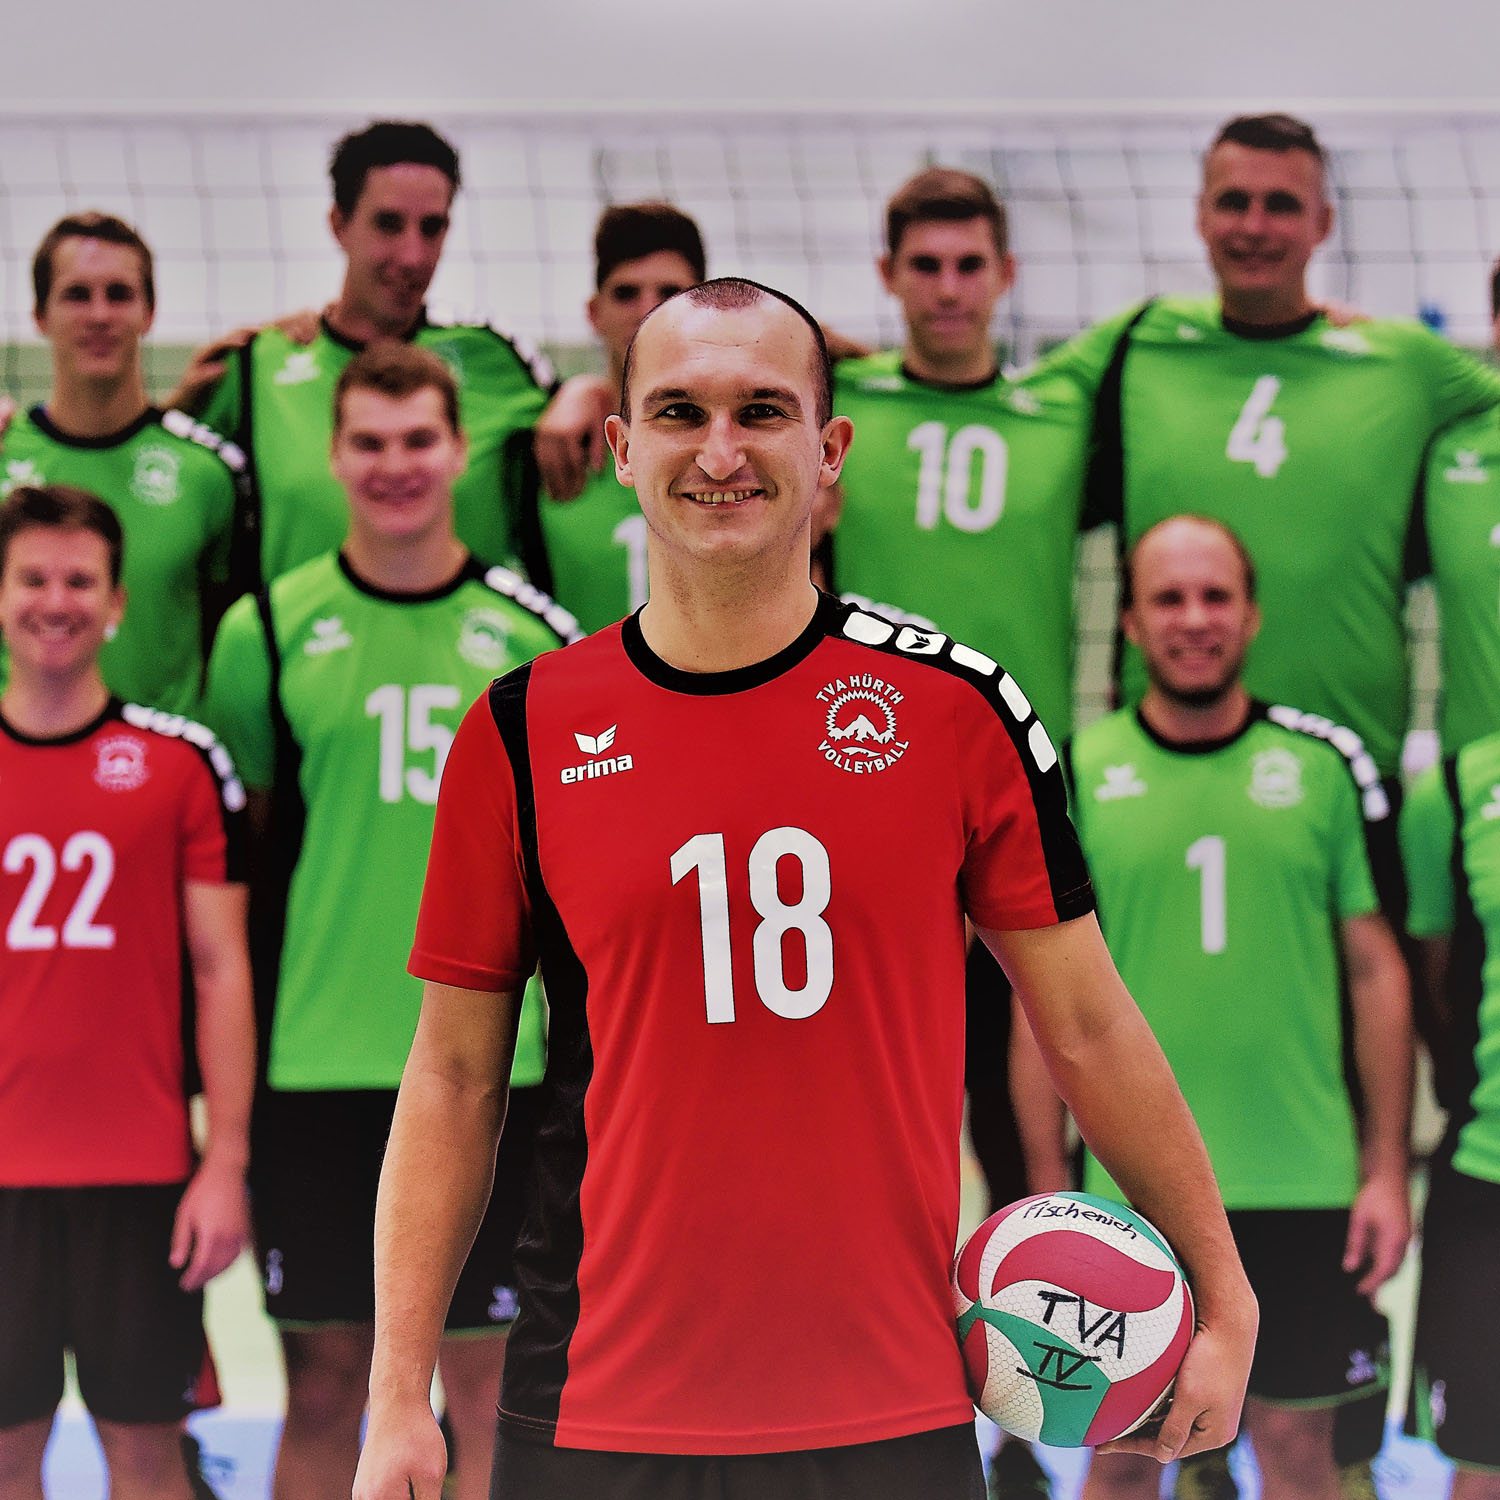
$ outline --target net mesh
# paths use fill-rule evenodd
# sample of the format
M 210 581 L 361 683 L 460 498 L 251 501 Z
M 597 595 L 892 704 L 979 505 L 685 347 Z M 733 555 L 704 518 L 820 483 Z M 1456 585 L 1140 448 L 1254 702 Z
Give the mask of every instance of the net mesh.
M 1210 285 L 1191 217 L 1201 151 L 1218 117 L 796 115 L 442 114 L 435 119 L 461 150 L 466 183 L 433 293 L 434 305 L 457 316 L 481 316 L 546 345 L 566 371 L 593 358 L 583 305 L 590 290 L 592 224 L 606 203 L 661 196 L 682 205 L 703 227 L 713 273 L 743 273 L 790 291 L 851 337 L 882 345 L 900 340 L 898 316 L 875 276 L 885 198 L 911 173 L 934 162 L 968 168 L 992 180 L 1009 207 L 1018 281 L 996 316 L 995 339 L 1018 362 L 1126 303 L 1157 292 L 1207 290 Z M 31 323 L 29 258 L 42 233 L 63 212 L 95 207 L 119 213 L 140 228 L 157 253 L 159 307 L 147 377 L 157 389 L 171 385 L 186 349 L 210 334 L 295 307 L 322 305 L 338 282 L 339 258 L 327 226 L 329 144 L 360 121 L 337 115 L 134 114 L 86 119 L 0 113 L 0 289 L 4 386 L 26 400 L 45 389 L 46 359 Z M 1330 150 L 1338 229 L 1315 263 L 1313 289 L 1379 316 L 1422 316 L 1464 345 L 1488 344 L 1487 267 L 1500 247 L 1500 110 L 1487 114 L 1336 115 L 1317 124 Z M 1082 715 L 1102 707 L 1112 629 L 1113 570 L 1108 538 L 1092 538 L 1081 547 Z M 1417 599 L 1417 723 L 1430 726 L 1436 688 L 1430 602 Z

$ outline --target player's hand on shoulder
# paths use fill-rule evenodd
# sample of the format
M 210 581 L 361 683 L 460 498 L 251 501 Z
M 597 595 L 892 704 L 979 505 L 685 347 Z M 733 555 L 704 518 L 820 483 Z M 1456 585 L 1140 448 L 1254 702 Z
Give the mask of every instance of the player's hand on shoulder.
M 210 1153 L 202 1162 L 184 1192 L 175 1216 L 169 1259 L 170 1266 L 182 1272 L 179 1283 L 185 1291 L 194 1292 L 230 1266 L 250 1239 L 250 1224 L 244 1171 L 242 1165 L 217 1159 Z
M 172 392 L 165 398 L 164 405 L 196 416 L 204 409 L 214 388 L 225 375 L 230 355 L 250 341 L 259 330 L 255 327 L 246 326 L 235 329 L 194 351 Z
M 1370 1174 L 1363 1183 L 1351 1208 L 1343 1265 L 1345 1273 L 1364 1272 L 1356 1288 L 1361 1295 L 1373 1298 L 1378 1290 L 1399 1268 L 1405 1256 L 1412 1233 L 1409 1193 L 1404 1170 Z
M 0 445 L 3 445 L 4 438 L 11 424 L 19 409 L 18 403 L 11 397 L 7 395 L 0 395 Z
M 352 1494 L 354 1500 L 440 1500 L 448 1455 L 441 1432 L 430 1408 L 424 1400 L 411 1408 L 391 1409 L 372 1405 L 365 1441 L 361 1452 Z
M 1164 1463 L 1229 1444 L 1237 1434 L 1253 1356 L 1258 1319 L 1258 1308 L 1247 1283 L 1232 1307 L 1210 1320 L 1199 1313 L 1196 1330 L 1175 1380 L 1169 1407 L 1157 1428 L 1101 1446 L 1098 1451 L 1138 1453 Z
M 311 345 L 318 336 L 322 314 L 315 308 L 302 308 L 278 318 L 270 325 L 294 343 L 303 346 Z
M 1371 321 L 1371 315 L 1357 307 L 1337 300 L 1327 300 L 1320 305 L 1318 309 L 1329 324 L 1337 329 Z
M 831 362 L 836 364 L 842 360 L 861 359 L 869 357 L 874 351 L 871 347 L 845 334 L 826 323 L 820 323 L 828 349 Z
M 599 472 L 609 458 L 603 430 L 605 419 L 614 413 L 618 401 L 610 381 L 593 373 L 571 377 L 557 390 L 534 429 L 534 451 L 543 484 L 551 500 L 570 501 L 581 493 L 590 474 Z

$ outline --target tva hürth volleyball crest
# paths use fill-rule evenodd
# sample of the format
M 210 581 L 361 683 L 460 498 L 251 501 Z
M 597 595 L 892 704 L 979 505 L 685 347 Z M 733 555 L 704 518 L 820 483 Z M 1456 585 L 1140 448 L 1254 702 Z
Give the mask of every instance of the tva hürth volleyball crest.
M 870 673 L 858 673 L 828 682 L 816 696 L 823 710 L 823 735 L 819 750 L 826 760 L 840 769 L 855 774 L 882 772 L 897 764 L 909 749 L 909 741 L 899 738 L 898 710 L 904 695 L 892 685 Z

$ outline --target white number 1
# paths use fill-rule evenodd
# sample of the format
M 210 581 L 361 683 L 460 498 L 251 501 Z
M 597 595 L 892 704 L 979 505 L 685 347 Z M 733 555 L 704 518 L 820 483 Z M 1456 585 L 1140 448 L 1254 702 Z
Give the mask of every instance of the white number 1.
M 1209 955 L 1224 953 L 1227 943 L 1226 883 L 1226 858 L 1225 841 L 1221 836 L 1208 835 L 1197 840 L 1186 850 L 1186 867 L 1200 872 L 1200 931 L 1202 950 Z

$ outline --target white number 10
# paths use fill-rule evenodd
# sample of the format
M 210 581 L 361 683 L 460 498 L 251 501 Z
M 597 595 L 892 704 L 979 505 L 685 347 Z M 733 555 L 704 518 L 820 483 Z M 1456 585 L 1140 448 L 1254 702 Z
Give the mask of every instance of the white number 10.
M 786 1019 L 803 1019 L 816 1013 L 828 999 L 833 981 L 833 933 L 822 916 L 831 898 L 831 872 L 826 848 L 806 830 L 781 826 L 759 837 L 749 856 L 750 901 L 761 918 L 751 942 L 756 990 L 764 1006 Z M 736 1020 L 726 859 L 723 834 L 705 833 L 691 838 L 670 857 L 672 885 L 697 870 L 707 1020 L 712 1025 Z M 806 953 L 806 980 L 800 989 L 789 988 L 785 978 L 782 948 L 784 935 L 793 929 L 802 932 Z M 797 902 L 788 906 L 780 898 L 777 876 L 778 861 L 787 855 L 797 859 L 802 871 L 802 894 Z

